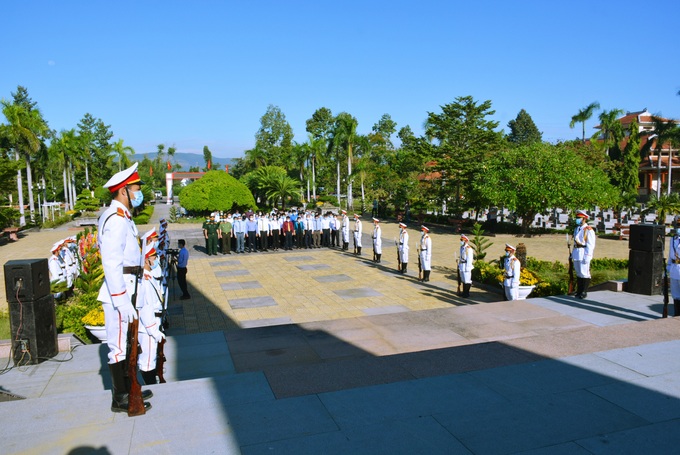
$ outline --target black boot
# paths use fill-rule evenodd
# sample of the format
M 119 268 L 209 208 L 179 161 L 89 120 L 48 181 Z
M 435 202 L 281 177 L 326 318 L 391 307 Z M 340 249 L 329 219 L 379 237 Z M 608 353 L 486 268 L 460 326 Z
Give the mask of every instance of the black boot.
M 361 253 L 362 247 L 357 247 L 357 252 L 359 253 L 357 253 L 360 257 L 361 255 Z
M 129 394 L 124 368 L 126 361 L 122 361 L 114 364 L 109 364 L 109 367 L 112 380 L 112 399 L 111 412 L 127 412 L 129 403 Z M 144 407 L 147 411 L 151 406 L 148 402 L 144 402 Z
M 403 273 L 407 273 L 407 267 L 408 263 L 404 263 L 402 264 L 403 266 Z
M 579 296 L 579 298 L 583 299 L 587 298 L 587 290 L 589 286 L 591 279 L 589 278 L 583 278 L 583 285 L 582 291 Z
M 431 271 L 428 270 L 424 271 L 423 280 L 425 282 L 429 282 L 429 278 L 430 272 Z
M 680 316 L 680 300 L 676 299 L 673 300 L 674 306 L 674 315 L 675 317 Z
M 467 283 L 464 283 L 463 286 L 463 292 L 461 296 L 461 297 L 465 298 L 469 298 L 470 296 L 470 292 L 471 284 Z
M 583 291 L 583 278 L 577 277 L 576 280 L 576 285 L 577 283 L 576 289 L 576 293 L 573 295 L 577 298 L 582 298 L 581 295 Z
M 125 389 L 128 394 L 131 387 L 131 380 L 128 375 L 128 368 L 127 359 L 122 362 L 123 364 L 123 368 L 125 385 Z M 142 390 L 142 400 L 146 400 L 154 396 L 152 390 Z
M 377 254 L 377 263 L 380 263 L 381 261 L 381 254 Z
M 157 384 L 156 369 L 154 369 L 150 371 L 141 371 L 141 375 L 146 385 Z

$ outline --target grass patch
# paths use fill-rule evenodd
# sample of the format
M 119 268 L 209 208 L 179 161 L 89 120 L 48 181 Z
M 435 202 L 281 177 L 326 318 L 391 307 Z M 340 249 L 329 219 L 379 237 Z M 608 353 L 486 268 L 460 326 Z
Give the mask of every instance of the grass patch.
M 0 312 L 0 339 L 5 340 L 10 339 L 11 335 L 10 322 L 9 313 L 5 312 Z

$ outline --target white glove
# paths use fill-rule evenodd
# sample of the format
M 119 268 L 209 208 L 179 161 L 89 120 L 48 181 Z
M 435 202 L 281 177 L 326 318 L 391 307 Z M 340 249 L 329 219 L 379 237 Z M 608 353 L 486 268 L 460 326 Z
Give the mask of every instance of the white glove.
M 128 303 L 123 305 L 116 307 L 116 309 L 119 313 L 121 318 L 121 322 L 126 323 L 130 323 L 134 321 L 134 320 L 138 318 L 137 312 L 131 303 Z
M 157 329 L 148 334 L 158 343 L 159 343 L 166 338 L 164 334 L 164 333 Z

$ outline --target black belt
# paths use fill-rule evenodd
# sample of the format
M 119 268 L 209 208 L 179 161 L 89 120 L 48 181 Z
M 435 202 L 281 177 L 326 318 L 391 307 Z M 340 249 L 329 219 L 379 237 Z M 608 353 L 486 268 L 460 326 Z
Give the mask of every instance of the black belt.
M 154 315 L 156 317 L 162 317 L 163 315 L 163 313 L 161 312 L 155 312 Z
M 123 269 L 123 274 L 127 274 L 140 275 L 143 269 L 139 266 L 124 266 Z
M 585 245 L 574 245 L 575 248 L 585 248 Z
M 514 275 L 504 275 L 506 276 L 504 277 L 509 279 L 514 277 Z

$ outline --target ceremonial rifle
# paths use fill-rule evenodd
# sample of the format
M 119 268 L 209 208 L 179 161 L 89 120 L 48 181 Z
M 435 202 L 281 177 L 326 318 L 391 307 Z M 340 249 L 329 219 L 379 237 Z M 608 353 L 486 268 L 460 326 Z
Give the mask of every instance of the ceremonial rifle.
M 574 266 L 572 256 L 571 244 L 569 240 L 569 235 L 570 234 L 566 233 L 566 238 L 569 256 L 568 254 L 568 261 L 569 267 L 568 272 L 569 276 L 568 287 L 568 295 L 572 295 L 575 291 L 574 290 Z
M 421 281 L 422 281 L 422 270 L 421 261 L 420 250 L 417 251 L 418 257 L 418 280 Z
M 141 391 L 141 386 L 138 381 L 137 376 L 138 350 L 138 335 L 139 319 L 134 319 L 128 326 L 128 344 L 127 349 L 129 353 L 127 357 L 128 364 L 127 365 L 128 369 L 127 373 L 130 381 L 130 389 L 128 399 L 128 416 L 136 416 L 145 414 L 145 409 Z
M 397 252 L 397 258 L 398 266 L 398 270 L 401 271 L 401 259 L 398 242 L 395 237 L 395 239 L 394 240 Z
M 460 273 L 460 267 L 459 269 L 460 261 L 459 263 L 460 259 L 456 257 L 457 282 L 457 294 L 461 294 L 461 285 L 462 285 Z

